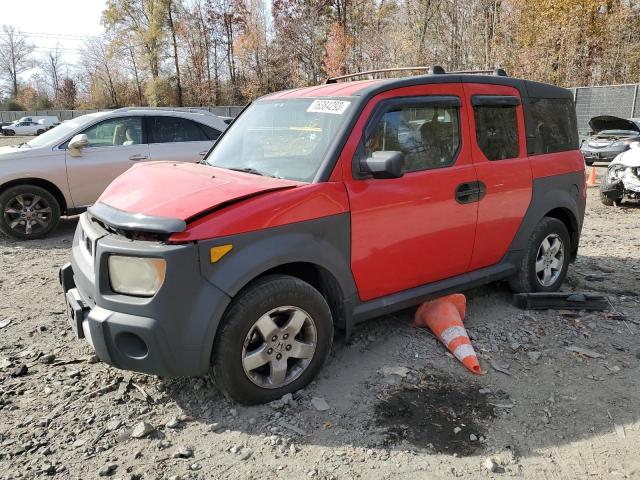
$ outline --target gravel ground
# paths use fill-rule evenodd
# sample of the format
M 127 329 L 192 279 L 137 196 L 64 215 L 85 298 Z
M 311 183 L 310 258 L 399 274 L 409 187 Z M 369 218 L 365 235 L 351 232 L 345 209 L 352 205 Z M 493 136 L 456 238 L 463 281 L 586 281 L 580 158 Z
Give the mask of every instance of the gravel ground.
M 57 279 L 57 269 L 68 260 L 70 243 L 77 218 L 64 219 L 51 239 L 19 243 L 0 237 L 0 470 L 0 478 L 95 478 L 101 476 L 125 479 L 231 478 L 408 479 L 480 478 L 581 479 L 640 478 L 640 459 L 636 451 L 640 438 L 640 296 L 639 206 L 603 207 L 591 188 L 579 259 L 571 268 L 564 289 L 597 292 L 607 295 L 612 306 L 605 312 L 521 311 L 511 305 L 511 295 L 504 284 L 494 284 L 468 292 L 468 315 L 465 322 L 486 374 L 474 377 L 450 356 L 429 332 L 411 327 L 412 310 L 357 325 L 353 339 L 347 344 L 337 336 L 331 357 L 315 383 L 290 397 L 265 406 L 244 407 L 224 399 L 210 378 L 168 380 L 120 371 L 96 361 L 88 346 L 72 337 Z M 574 347 L 588 350 L 577 354 Z
M 32 140 L 35 136 L 6 136 L 0 135 L 0 146 L 15 145 Z

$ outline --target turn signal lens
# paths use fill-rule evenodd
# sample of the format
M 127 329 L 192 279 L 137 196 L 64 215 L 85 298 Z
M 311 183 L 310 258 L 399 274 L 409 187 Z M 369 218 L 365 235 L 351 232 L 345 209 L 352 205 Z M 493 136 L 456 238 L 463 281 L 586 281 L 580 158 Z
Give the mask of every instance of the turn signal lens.
M 222 259 L 233 247 L 230 243 L 222 246 L 212 247 L 210 251 L 210 259 L 211 263 L 215 263 Z
M 112 291 L 127 295 L 146 297 L 150 297 L 156 294 L 164 282 L 166 271 L 166 260 L 155 258 L 146 258 L 112 255 L 108 258 L 108 265 L 109 275 Z

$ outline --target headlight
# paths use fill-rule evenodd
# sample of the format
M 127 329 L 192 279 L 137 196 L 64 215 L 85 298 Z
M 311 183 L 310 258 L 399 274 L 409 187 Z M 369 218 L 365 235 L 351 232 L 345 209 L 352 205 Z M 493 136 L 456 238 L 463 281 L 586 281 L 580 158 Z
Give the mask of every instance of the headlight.
M 611 147 L 615 147 L 624 146 L 630 145 L 633 141 L 634 140 L 618 140 L 620 141 L 616 141 L 611 144 Z
M 128 256 L 111 255 L 108 260 L 108 264 L 109 276 L 112 290 L 115 292 L 128 295 L 148 297 L 155 295 L 164 282 L 166 270 L 166 263 L 164 259 L 132 257 Z

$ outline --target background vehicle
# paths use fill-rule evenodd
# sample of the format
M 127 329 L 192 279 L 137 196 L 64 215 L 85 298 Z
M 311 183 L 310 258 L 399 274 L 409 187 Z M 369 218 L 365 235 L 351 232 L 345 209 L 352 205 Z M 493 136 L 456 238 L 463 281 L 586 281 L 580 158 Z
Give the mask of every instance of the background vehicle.
M 432 74 L 399 79 L 344 82 L 275 93 L 255 101 L 236 119 L 207 156 L 205 166 L 173 162 L 135 166 L 113 182 L 81 218 L 74 238 L 71 263 L 60 270 L 60 277 L 74 330 L 89 342 L 102 360 L 120 368 L 167 376 L 202 375 L 212 367 L 217 384 L 230 396 L 245 403 L 267 402 L 304 387 L 319 371 L 331 348 L 334 328 L 345 329 L 347 337 L 354 323 L 406 308 L 433 297 L 505 278 L 515 291 L 553 291 L 559 288 L 577 252 L 586 199 L 584 160 L 580 152 L 572 93 L 558 87 L 495 75 L 446 74 L 441 67 L 432 67 Z
M 632 199 L 640 199 L 640 142 L 635 142 L 630 145 L 629 150 L 617 156 L 610 164 L 600 186 L 600 197 L 603 204 L 610 206 L 622 202 L 625 198 Z
M 155 160 L 200 162 L 227 124 L 214 115 L 207 112 L 174 111 L 159 109 L 125 109 L 85 115 L 64 123 L 19 146 L 0 148 L 0 231 L 15 238 L 24 239 L 43 237 L 55 227 L 60 216 L 78 213 L 94 202 L 110 182 L 137 162 Z M 37 124 L 32 129 L 43 128 Z
M 48 128 L 42 124 L 31 121 L 26 120 L 22 121 L 19 120 L 5 127 L 2 127 L 3 134 L 11 136 L 16 135 L 39 135 L 45 132 Z
M 640 141 L 640 122 L 636 119 L 625 119 L 613 116 L 599 116 L 591 119 L 589 124 L 592 131 L 589 137 L 585 140 L 581 146 L 581 150 L 583 154 L 587 165 L 591 165 L 597 161 L 610 162 L 619 154 L 629 149 L 630 143 Z

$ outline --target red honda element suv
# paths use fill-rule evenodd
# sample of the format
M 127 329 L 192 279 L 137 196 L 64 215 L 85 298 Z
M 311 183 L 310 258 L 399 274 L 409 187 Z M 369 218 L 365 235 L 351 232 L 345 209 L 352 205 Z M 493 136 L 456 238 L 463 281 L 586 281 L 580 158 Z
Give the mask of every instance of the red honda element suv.
M 348 76 L 330 80 L 324 85 L 266 95 L 248 106 L 199 164 L 168 162 L 139 164 L 115 180 L 80 220 L 73 242 L 71 263 L 61 268 L 60 277 L 74 330 L 91 344 L 100 359 L 119 368 L 165 376 L 204 375 L 211 367 L 219 387 L 241 403 L 267 402 L 304 387 L 315 377 L 330 351 L 335 328 L 349 332 L 355 323 L 418 304 L 430 298 L 505 278 L 515 292 L 557 291 L 577 253 L 586 199 L 584 160 L 579 150 L 573 94 L 559 87 L 507 77 L 502 71 L 480 75 L 446 72 L 434 66 L 429 74 L 398 79 L 346 81 Z

